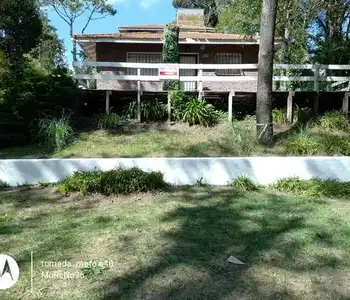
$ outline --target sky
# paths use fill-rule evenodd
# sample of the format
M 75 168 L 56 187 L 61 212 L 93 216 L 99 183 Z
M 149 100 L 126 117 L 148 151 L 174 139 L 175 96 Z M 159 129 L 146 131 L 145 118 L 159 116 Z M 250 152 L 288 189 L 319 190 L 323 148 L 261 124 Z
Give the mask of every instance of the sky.
M 176 11 L 172 5 L 172 0 L 109 0 L 107 1 L 116 8 L 117 12 L 115 16 L 102 19 L 91 22 L 85 33 L 113 33 L 118 32 L 118 27 L 125 25 L 154 24 L 165 24 L 173 21 L 176 17 Z M 64 40 L 66 51 L 67 61 L 70 67 L 72 62 L 71 48 L 71 40 L 69 34 L 69 26 L 51 9 L 47 9 L 48 16 L 52 25 L 56 27 L 60 39 Z M 80 33 L 86 19 L 86 16 L 82 15 L 77 21 L 74 32 L 76 33 Z

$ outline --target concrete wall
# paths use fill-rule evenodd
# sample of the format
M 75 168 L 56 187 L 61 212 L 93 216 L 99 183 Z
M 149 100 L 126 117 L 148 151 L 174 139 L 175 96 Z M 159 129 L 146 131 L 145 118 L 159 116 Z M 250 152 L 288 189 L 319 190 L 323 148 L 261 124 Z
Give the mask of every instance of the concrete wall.
M 70 175 L 75 171 L 82 170 L 109 170 L 122 165 L 126 167 L 136 166 L 148 171 L 160 171 L 164 173 L 166 181 L 172 184 L 180 185 L 195 184 L 197 179 L 203 178 L 203 182 L 214 185 L 224 185 L 240 175 L 245 175 L 259 184 L 268 184 L 285 177 L 296 176 L 306 179 L 318 177 L 323 179 L 332 178 L 341 181 L 350 181 L 350 157 L 252 157 L 250 158 L 148 158 L 82 159 L 36 159 L 0 160 L 0 179 L 14 186 L 25 183 L 36 184 L 40 182 L 56 182 Z

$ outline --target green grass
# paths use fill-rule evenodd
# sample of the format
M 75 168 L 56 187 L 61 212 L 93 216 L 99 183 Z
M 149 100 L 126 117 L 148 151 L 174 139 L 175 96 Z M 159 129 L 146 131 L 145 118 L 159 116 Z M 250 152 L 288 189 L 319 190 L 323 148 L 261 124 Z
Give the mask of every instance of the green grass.
M 140 128 L 136 126 L 127 126 L 122 130 L 113 131 L 109 130 L 99 130 L 80 133 L 74 143 L 67 146 L 63 149 L 50 152 L 44 147 L 34 146 L 0 149 L 0 158 L 37 158 L 44 157 L 63 158 L 132 157 L 176 157 L 231 156 L 264 156 L 287 155 L 350 155 L 350 132 L 338 130 L 326 130 L 316 123 L 310 124 L 300 128 L 287 125 L 275 125 L 275 143 L 273 147 L 264 147 L 255 140 L 255 121 L 250 119 L 241 121 L 236 121 L 231 125 L 227 122 L 223 122 L 213 127 L 189 126 L 185 124 L 166 125 L 162 123 L 152 125 L 153 127 Z
M 215 188 L 206 186 L 177 189 L 157 194 L 137 194 L 130 196 L 113 197 L 72 195 L 68 198 L 61 198 L 50 188 L 4 191 L 0 193 L 0 216 L 1 252 L 11 255 L 19 262 L 21 273 L 19 282 L 10 290 L 1 292 L 0 297 L 5 300 L 24 299 L 71 299 L 75 300 L 120 299 L 214 299 L 349 299 L 350 257 L 350 202 L 346 200 L 321 198 L 312 199 L 265 189 L 257 192 L 246 192 L 229 187 Z M 66 280 L 42 278 L 42 272 L 65 271 L 83 273 L 85 278 Z M 34 296 L 29 294 L 30 280 L 30 251 L 34 253 Z M 226 261 L 231 255 L 242 261 L 245 265 L 236 265 Z M 69 267 L 56 266 L 59 261 L 71 262 Z

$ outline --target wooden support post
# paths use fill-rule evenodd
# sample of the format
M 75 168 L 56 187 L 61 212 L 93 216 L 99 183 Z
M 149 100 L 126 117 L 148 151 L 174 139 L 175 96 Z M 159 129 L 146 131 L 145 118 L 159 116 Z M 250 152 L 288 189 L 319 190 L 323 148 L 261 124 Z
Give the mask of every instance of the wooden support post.
M 320 81 L 319 82 L 320 74 L 320 65 L 316 63 L 315 68 L 314 86 L 314 89 L 316 93 L 313 101 L 313 110 L 314 116 L 317 116 L 319 111 L 319 97 L 320 97 L 319 93 L 320 89 L 319 85 Z
M 168 121 L 170 124 L 171 120 L 171 95 L 170 97 L 171 93 L 169 91 L 167 97 L 168 101 L 167 105 L 168 113 Z
M 345 92 L 343 100 L 342 109 L 343 113 L 347 115 L 348 117 L 349 111 L 349 102 L 350 92 Z
M 106 91 L 106 97 L 105 106 L 106 114 L 109 114 L 110 112 L 110 97 L 111 91 Z
M 229 94 L 228 99 L 228 119 L 231 123 L 233 119 L 233 109 L 232 111 L 233 105 L 233 97 L 235 96 L 235 92 L 231 91 Z
M 293 97 L 295 96 L 295 92 L 289 92 L 287 100 L 287 121 L 288 123 L 292 123 L 293 121 Z
M 313 100 L 313 112 L 314 116 L 318 116 L 319 110 L 319 99 L 320 95 L 317 91 L 317 94 L 316 92 Z
M 202 79 L 203 71 L 204 70 L 200 69 L 198 71 L 198 94 L 199 94 L 198 98 L 201 99 L 203 98 L 203 84 Z
M 137 85 L 137 116 L 138 122 L 142 123 L 140 122 L 142 121 L 141 119 L 141 84 L 140 80 L 138 80 Z M 141 74 L 141 70 L 139 67 L 137 70 L 137 75 L 140 76 Z

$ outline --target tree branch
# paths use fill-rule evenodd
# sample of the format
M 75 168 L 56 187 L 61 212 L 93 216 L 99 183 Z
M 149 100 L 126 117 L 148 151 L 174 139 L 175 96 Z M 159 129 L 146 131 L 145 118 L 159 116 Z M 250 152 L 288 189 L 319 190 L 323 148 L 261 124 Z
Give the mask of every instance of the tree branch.
M 55 5 L 55 4 L 50 5 L 52 6 L 55 11 L 59 16 L 59 17 L 65 21 L 70 27 L 71 25 L 71 24 L 65 17 L 62 13 Z
M 96 9 L 94 6 L 93 9 L 92 9 L 90 14 L 84 27 L 82 30 L 82 33 L 86 32 L 85 31 L 92 19 L 93 14 L 95 13 Z

